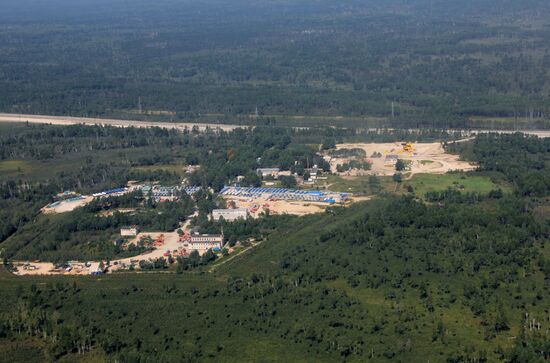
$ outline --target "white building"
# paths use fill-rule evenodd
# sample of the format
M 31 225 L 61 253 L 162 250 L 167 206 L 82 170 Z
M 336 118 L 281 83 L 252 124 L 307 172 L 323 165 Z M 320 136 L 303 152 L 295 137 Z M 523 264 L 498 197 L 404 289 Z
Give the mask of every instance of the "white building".
M 270 177 L 276 177 L 279 175 L 280 169 L 278 168 L 258 168 L 257 170 L 257 174 L 263 178 Z
M 126 237 L 136 237 L 139 231 L 138 227 L 134 226 L 130 227 L 123 227 L 120 232 L 121 236 Z
M 248 210 L 245 208 L 241 208 L 237 209 L 217 209 L 213 210 L 212 215 L 213 220 L 219 220 L 222 218 L 227 221 L 234 221 L 240 219 L 247 219 L 248 217 Z
M 222 249 L 224 243 L 224 239 L 223 235 L 218 235 L 196 234 L 192 234 L 189 242 L 183 245 L 188 247 L 192 250 L 199 250 L 218 249 Z
M 398 155 L 394 154 L 388 154 L 390 155 L 386 155 L 385 160 L 385 164 L 396 164 L 398 159 Z

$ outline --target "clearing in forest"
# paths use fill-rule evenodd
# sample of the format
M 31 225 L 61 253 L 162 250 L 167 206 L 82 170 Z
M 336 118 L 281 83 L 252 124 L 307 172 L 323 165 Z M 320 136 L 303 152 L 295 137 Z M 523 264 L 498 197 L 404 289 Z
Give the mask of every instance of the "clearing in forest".
M 363 175 L 392 176 L 396 171 L 396 164 L 397 160 L 402 160 L 406 162 L 407 166 L 406 172 L 413 174 L 425 173 L 432 174 L 442 174 L 452 171 L 468 171 L 476 169 L 476 165 L 469 162 L 459 160 L 459 156 L 447 153 L 441 143 L 417 143 L 411 144 L 403 142 L 396 142 L 392 143 L 356 143 L 338 144 L 335 150 L 347 150 L 360 149 L 365 152 L 365 160 L 371 164 L 371 170 L 367 170 L 351 169 L 337 174 L 350 176 Z M 328 155 L 324 157 L 330 162 L 332 172 L 337 173 L 337 166 L 350 162 L 355 157 L 336 157 Z

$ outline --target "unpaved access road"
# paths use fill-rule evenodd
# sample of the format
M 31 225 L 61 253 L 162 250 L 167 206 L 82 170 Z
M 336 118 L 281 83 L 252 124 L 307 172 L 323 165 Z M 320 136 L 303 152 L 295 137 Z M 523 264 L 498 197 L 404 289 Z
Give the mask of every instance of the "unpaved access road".
M 96 118 L 73 117 L 61 116 L 33 115 L 20 114 L 0 113 L 0 122 L 23 122 L 47 124 L 60 125 L 73 125 L 77 124 L 92 125 L 108 125 L 120 127 L 155 127 L 184 130 L 186 128 L 190 129 L 196 126 L 199 130 L 203 131 L 207 128 L 229 131 L 239 128 L 254 127 L 253 125 L 240 125 L 209 123 L 183 122 L 164 122 L 144 121 Z M 543 138 L 550 137 L 550 130 L 518 130 L 514 131 L 508 130 L 470 130 L 448 129 L 446 131 L 460 131 L 467 135 L 482 133 L 510 133 L 519 132 Z M 368 128 L 373 131 L 379 130 L 375 128 Z M 407 129 L 413 131 L 420 129 Z M 306 127 L 295 127 L 301 129 Z M 392 131 L 392 128 L 387 129 Z
M 236 125 L 223 124 L 183 122 L 164 122 L 142 121 L 128 120 L 108 119 L 90 118 L 55 116 L 30 115 L 18 114 L 12 114 L 0 113 L 0 122 L 12 122 L 25 123 L 25 122 L 42 124 L 63 125 L 74 125 L 78 124 L 89 125 L 106 125 L 118 127 L 136 127 L 143 128 L 158 127 L 168 129 L 179 129 L 177 130 L 191 129 L 196 126 L 201 132 L 208 128 L 213 129 L 220 129 L 224 131 L 230 131 L 238 128 L 249 127 Z

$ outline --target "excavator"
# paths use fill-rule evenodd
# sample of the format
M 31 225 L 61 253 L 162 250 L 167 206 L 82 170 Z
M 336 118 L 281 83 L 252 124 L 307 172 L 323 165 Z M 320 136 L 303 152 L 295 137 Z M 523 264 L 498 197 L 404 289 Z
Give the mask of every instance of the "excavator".
M 413 147 L 412 143 L 402 143 L 404 153 L 405 152 L 413 153 L 412 152 L 414 151 L 414 147 Z

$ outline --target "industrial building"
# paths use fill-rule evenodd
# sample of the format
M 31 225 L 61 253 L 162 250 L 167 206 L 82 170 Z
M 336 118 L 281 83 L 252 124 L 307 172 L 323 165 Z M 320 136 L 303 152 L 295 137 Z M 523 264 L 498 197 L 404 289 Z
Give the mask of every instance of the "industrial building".
M 180 199 L 183 192 L 191 196 L 195 193 L 201 189 L 201 187 L 191 186 L 184 187 L 180 186 L 164 186 L 156 185 L 151 187 L 147 186 L 140 187 L 144 194 L 148 194 L 150 191 L 152 199 L 156 202 L 172 201 L 176 201 Z
M 280 169 L 278 168 L 258 168 L 256 171 L 259 176 L 263 178 L 270 177 L 277 177 L 280 171 Z
M 221 250 L 224 244 L 224 238 L 223 234 L 218 235 L 200 234 L 196 233 L 191 235 L 189 241 L 183 245 L 192 250 L 206 250 L 210 249 L 217 250 Z
M 386 155 L 384 163 L 387 164 L 393 165 L 397 163 L 398 157 L 398 155 L 394 154 L 389 154 L 387 155 Z
M 132 226 L 130 227 L 122 227 L 120 232 L 121 236 L 126 237 L 136 237 L 139 232 L 139 228 L 136 226 Z
M 245 208 L 241 208 L 237 209 L 217 209 L 213 210 L 212 215 L 213 220 L 219 220 L 222 218 L 226 221 L 234 221 L 240 219 L 247 219 L 248 217 L 248 210 Z
M 281 200 L 293 201 L 314 202 L 327 203 L 332 204 L 337 202 L 342 203 L 350 198 L 352 194 L 327 191 L 305 190 L 297 190 L 282 188 L 245 187 L 234 187 L 226 186 L 218 193 L 221 195 L 235 198 L 252 198 L 260 200 L 272 201 Z
M 170 201 L 175 201 L 179 200 L 180 192 L 178 187 L 171 186 L 165 187 L 167 186 L 153 186 L 151 196 L 155 202 Z

